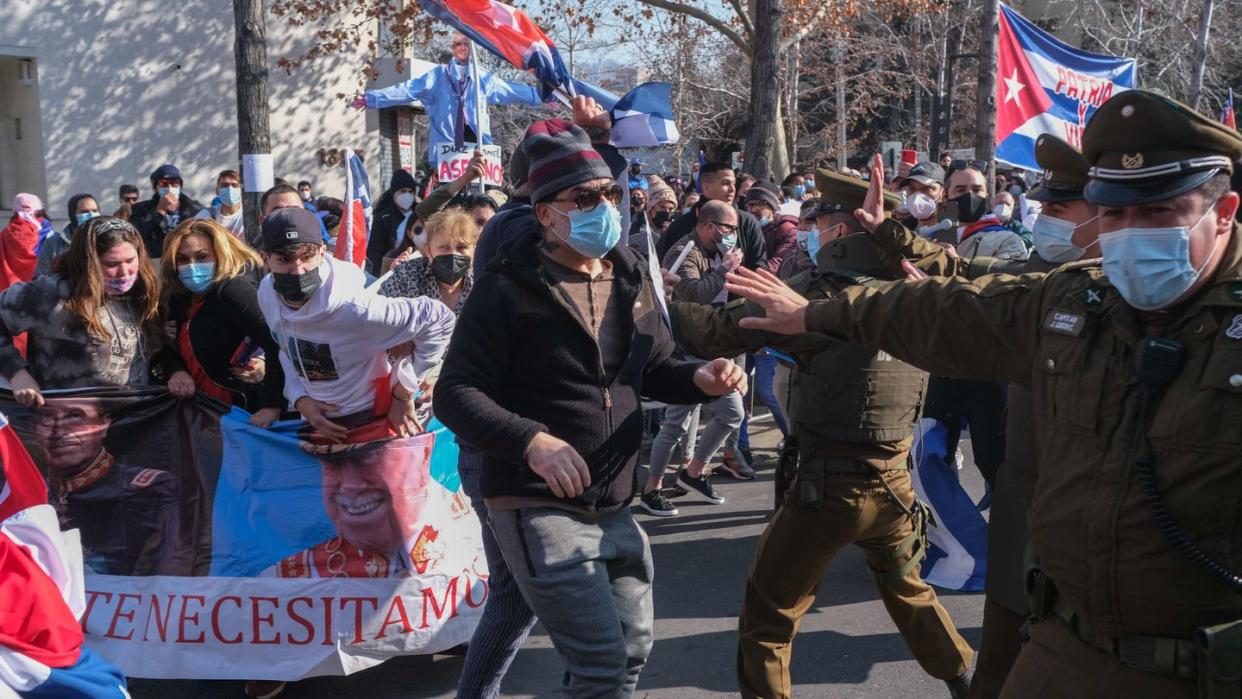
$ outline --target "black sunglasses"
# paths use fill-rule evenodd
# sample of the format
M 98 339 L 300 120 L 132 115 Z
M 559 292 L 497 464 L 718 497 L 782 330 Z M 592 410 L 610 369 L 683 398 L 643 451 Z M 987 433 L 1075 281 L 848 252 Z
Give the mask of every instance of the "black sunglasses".
M 986 174 L 988 162 L 981 160 L 975 160 L 955 159 L 950 164 L 947 175 L 957 171 L 968 169 L 973 169 Z
M 572 199 L 554 199 L 555 202 L 573 202 L 579 210 L 586 212 L 592 210 L 598 206 L 602 200 L 606 199 L 615 205 L 621 202 L 623 191 L 619 185 L 615 184 L 598 188 L 580 189 Z

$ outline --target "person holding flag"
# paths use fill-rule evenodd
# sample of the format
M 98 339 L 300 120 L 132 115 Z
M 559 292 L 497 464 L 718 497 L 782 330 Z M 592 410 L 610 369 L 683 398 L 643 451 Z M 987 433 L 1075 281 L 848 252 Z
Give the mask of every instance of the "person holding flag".
M 357 108 L 381 109 L 421 101 L 429 117 L 428 153 L 435 154 L 441 144 L 451 144 L 456 151 L 473 143 L 492 144 L 485 104 L 510 105 L 539 105 L 545 102 L 534 87 L 510 82 L 489 73 L 480 75 L 476 91 L 471 71 L 472 49 L 470 38 L 457 32 L 452 39 L 452 57 L 447 63 L 416 78 L 379 90 L 369 90 L 355 99 L 353 106 Z

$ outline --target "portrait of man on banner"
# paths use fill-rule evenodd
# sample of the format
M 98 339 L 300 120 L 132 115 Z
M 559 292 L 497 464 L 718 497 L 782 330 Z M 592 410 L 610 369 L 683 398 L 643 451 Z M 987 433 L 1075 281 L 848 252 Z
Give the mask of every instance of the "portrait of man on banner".
M 323 506 L 336 531 L 333 537 L 287 557 L 265 571 L 262 575 L 286 578 L 320 577 L 404 578 L 436 571 L 446 554 L 429 500 L 431 450 L 435 439 L 432 435 L 405 439 L 390 439 L 344 444 L 302 441 L 301 448 L 320 462 Z
M 129 464 L 113 455 L 105 442 L 113 420 L 102 399 L 85 397 L 53 398 L 30 415 L 36 460 L 45 467 L 51 502 L 60 517 L 62 529 L 80 529 L 86 569 L 94 572 L 115 575 L 151 575 L 170 572 L 161 565 L 173 560 L 169 550 L 174 544 L 178 509 L 176 476 L 168 471 Z

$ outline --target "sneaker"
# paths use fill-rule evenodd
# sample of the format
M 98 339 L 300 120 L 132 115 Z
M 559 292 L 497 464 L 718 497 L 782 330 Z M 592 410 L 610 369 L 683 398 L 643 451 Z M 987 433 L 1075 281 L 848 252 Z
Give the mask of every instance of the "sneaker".
M 688 494 L 689 491 L 685 488 L 677 484 L 675 484 L 669 487 L 665 488 L 661 491 L 665 498 L 669 499 L 682 497 Z
M 710 503 L 719 505 L 725 503 L 725 498 L 717 493 L 711 484 L 708 480 L 706 473 L 702 474 L 698 477 L 693 477 L 689 476 L 687 471 L 683 470 L 678 475 L 678 482 L 684 487 L 705 499 Z
M 666 499 L 660 490 L 656 490 L 641 494 L 640 501 L 641 508 L 651 515 L 659 517 L 670 517 L 678 514 L 678 509 Z
M 270 699 L 282 693 L 286 687 L 286 682 L 281 681 L 261 680 L 249 680 L 245 686 L 245 694 L 249 697 L 256 699 Z
M 721 470 L 726 474 L 737 480 L 752 480 L 756 478 L 756 474 L 742 451 L 729 453 L 722 453 L 721 460 L 722 466 Z

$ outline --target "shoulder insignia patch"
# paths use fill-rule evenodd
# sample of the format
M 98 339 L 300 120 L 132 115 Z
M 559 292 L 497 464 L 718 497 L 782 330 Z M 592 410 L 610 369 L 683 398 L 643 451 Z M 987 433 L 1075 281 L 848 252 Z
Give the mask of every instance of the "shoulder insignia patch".
M 1084 290 L 1082 294 L 1082 300 L 1089 308 L 1098 309 L 1102 306 L 1106 297 L 1107 288 L 1093 285 Z
M 131 482 L 131 486 L 138 488 L 145 488 L 153 484 L 165 472 L 155 469 L 143 469 L 135 476 Z
M 1225 333 L 1226 337 L 1236 340 L 1242 340 L 1242 313 L 1234 316 L 1229 327 L 1226 329 Z
M 1043 323 L 1043 328 L 1052 333 L 1074 337 L 1081 337 L 1086 326 L 1086 318 L 1080 314 L 1056 308 L 1049 308 Z

